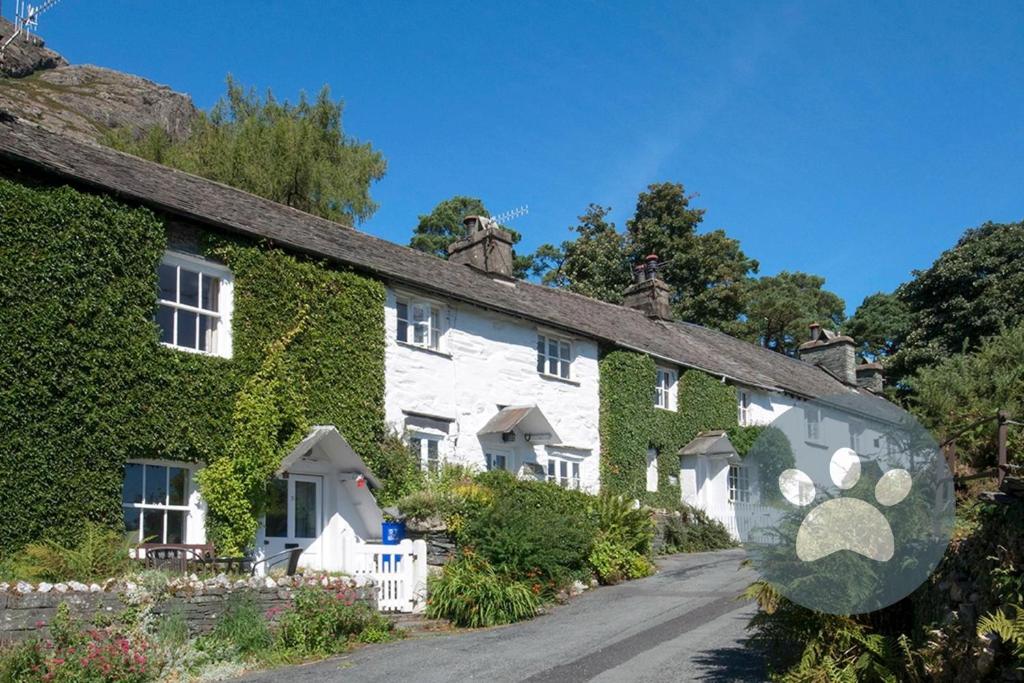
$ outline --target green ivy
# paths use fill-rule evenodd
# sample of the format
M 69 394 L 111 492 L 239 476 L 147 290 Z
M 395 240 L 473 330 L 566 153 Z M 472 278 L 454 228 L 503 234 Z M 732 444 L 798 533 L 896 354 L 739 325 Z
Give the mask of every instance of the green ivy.
M 148 210 L 129 207 L 113 199 L 74 190 L 0 179 L 0 510 L 0 556 L 42 537 L 70 543 L 86 519 L 117 527 L 121 522 L 122 467 L 129 458 L 156 458 L 217 463 L 248 459 L 260 466 L 238 468 L 238 486 L 231 504 L 210 516 L 235 521 L 214 528 L 231 547 L 243 546 L 264 492 L 255 482 L 309 424 L 334 424 L 373 469 L 384 433 L 384 286 L 375 280 L 287 254 L 266 245 L 206 236 L 206 253 L 226 263 L 234 274 L 233 356 L 231 360 L 170 350 L 160 345 L 154 318 L 158 265 L 168 241 L 162 219 Z
M 654 408 L 653 401 L 656 373 L 655 362 L 650 357 L 638 352 L 616 350 L 604 353 L 600 363 L 600 402 L 601 480 L 603 490 L 641 500 L 658 507 L 675 507 L 681 500 L 680 486 L 669 483 L 668 476 L 679 473 L 678 451 L 703 430 L 726 429 L 732 434 L 742 434 L 741 443 L 746 449 L 756 436 L 737 427 L 737 400 L 734 387 L 700 371 L 687 369 L 680 374 L 677 387 L 677 412 Z M 646 492 L 646 453 L 651 446 L 659 451 L 658 469 L 659 484 L 657 493 Z

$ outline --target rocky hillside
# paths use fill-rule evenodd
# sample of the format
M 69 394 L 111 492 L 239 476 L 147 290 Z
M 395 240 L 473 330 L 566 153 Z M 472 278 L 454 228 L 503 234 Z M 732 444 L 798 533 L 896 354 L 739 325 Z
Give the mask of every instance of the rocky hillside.
M 93 140 L 98 139 L 111 128 L 126 127 L 139 132 L 158 124 L 176 138 L 187 136 L 197 111 L 190 97 L 142 78 L 109 69 L 88 65 L 70 65 L 60 54 L 48 49 L 38 37 L 27 43 L 20 36 L 7 49 L 0 71 L 0 108 L 20 117 L 60 132 Z M 0 43 L 12 33 L 13 25 L 0 17 Z

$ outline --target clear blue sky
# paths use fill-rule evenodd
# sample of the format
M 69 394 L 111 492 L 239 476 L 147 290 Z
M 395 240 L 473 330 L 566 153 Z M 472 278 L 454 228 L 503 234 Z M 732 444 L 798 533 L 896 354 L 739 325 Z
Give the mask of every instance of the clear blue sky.
M 345 129 L 383 151 L 389 163 L 387 177 L 372 191 L 382 208 L 362 229 L 404 244 L 418 215 L 454 193 L 480 196 L 493 213 L 529 205 L 529 214 L 509 224 L 524 233 L 525 248 L 570 237 L 567 228 L 590 201 L 612 206 L 620 229 L 632 211 L 637 193 L 652 181 L 682 181 L 707 211 L 705 229 L 724 228 L 770 275 L 784 269 L 821 273 L 852 311 L 865 295 L 893 287 L 954 243 L 964 229 L 988 220 L 1017 221 L 1024 211 L 1024 2 L 905 3 L 827 2 L 507 3 L 207 2 L 64 0 L 42 18 L 41 35 L 74 63 L 91 63 L 131 72 L 191 94 L 200 107 L 210 106 L 222 92 L 225 73 L 287 99 L 325 84 L 346 101 Z M 5 0 L 2 11 L 10 17 L 14 0 Z

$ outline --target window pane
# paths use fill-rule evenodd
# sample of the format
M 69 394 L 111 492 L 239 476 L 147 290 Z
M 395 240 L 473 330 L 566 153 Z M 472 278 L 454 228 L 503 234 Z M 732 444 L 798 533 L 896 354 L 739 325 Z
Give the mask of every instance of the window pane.
M 408 333 L 407 331 L 408 325 L 406 321 L 401 319 L 398 321 L 397 334 L 397 338 L 399 341 L 406 342 L 408 341 Z
M 416 437 L 411 437 L 409 443 L 410 447 L 410 451 L 413 457 L 419 461 L 421 457 L 421 440 Z
M 185 533 L 186 515 L 186 511 L 176 511 L 172 510 L 166 512 L 167 520 L 166 543 L 184 543 L 186 535 Z
M 543 357 L 545 350 L 545 338 L 542 336 L 538 336 L 537 346 L 538 354 Z
M 188 470 L 184 468 L 172 467 L 169 472 L 169 491 L 168 504 L 173 505 L 187 505 L 188 477 Z
M 315 538 L 317 534 L 316 483 L 307 481 L 295 481 L 295 538 Z
M 559 355 L 558 348 L 558 342 L 554 340 L 549 340 L 548 345 L 548 356 L 554 359 L 557 359 Z
M 177 270 L 174 265 L 161 264 L 158 269 L 158 298 L 169 301 L 176 301 L 176 292 L 177 288 L 176 284 Z
M 548 358 L 548 373 L 552 375 L 557 375 L 558 371 L 557 367 L 559 362 L 554 358 Z
M 560 346 L 561 354 L 561 358 L 565 361 L 570 361 L 570 344 L 563 342 Z
M 537 371 L 543 374 L 546 360 L 543 352 L 543 343 L 542 341 L 538 343 L 539 347 L 537 358 Z
M 187 305 L 199 307 L 199 273 L 180 268 L 180 288 L 179 293 L 180 297 L 179 302 Z
M 413 343 L 420 345 L 425 345 L 427 342 L 427 326 L 423 323 L 417 323 L 413 325 L 414 335 Z
M 549 458 L 547 464 L 547 474 L 550 480 L 555 477 L 556 467 L 556 462 L 553 458 Z
M 132 507 L 124 507 L 124 521 L 126 538 L 131 542 L 135 543 L 139 543 L 140 513 L 140 509 Z
M 570 365 L 568 361 L 563 360 L 560 364 L 560 376 L 565 379 L 569 378 Z
M 180 310 L 177 313 L 177 336 L 176 345 L 181 347 L 192 348 L 197 348 L 196 335 L 198 314 L 192 312 Z
M 123 503 L 127 504 L 143 502 L 143 466 L 139 464 L 126 464 L 124 468 L 123 489 Z
M 160 340 L 162 343 L 173 344 L 174 322 L 174 309 L 162 305 L 158 307 L 156 321 L 160 331 Z
M 153 465 L 145 465 L 145 495 L 144 502 L 150 504 L 166 504 L 167 496 L 167 468 L 163 466 Z
M 408 308 L 406 303 L 402 302 L 397 302 L 396 306 L 398 319 L 404 321 L 408 321 Z
M 200 350 L 212 352 L 216 351 L 215 337 L 217 328 L 218 320 L 211 316 L 199 315 L 199 330 L 198 347 Z
M 422 304 L 413 304 L 412 306 L 413 322 L 419 323 L 420 322 L 425 322 L 429 320 L 429 308 Z
M 142 534 L 143 542 L 150 543 L 160 543 L 165 542 L 163 533 L 164 515 L 164 510 L 150 510 L 142 510 L 142 517 L 143 521 L 142 525 L 143 529 Z
M 431 439 L 427 441 L 427 454 L 428 462 L 434 463 L 436 465 L 439 455 L 439 441 Z
M 265 520 L 265 532 L 267 537 L 280 538 L 287 537 L 287 491 L 288 481 L 281 479 L 271 479 L 268 489 L 267 506 Z
M 207 310 L 214 311 L 218 311 L 220 279 L 206 275 L 202 275 L 202 294 L 201 307 Z

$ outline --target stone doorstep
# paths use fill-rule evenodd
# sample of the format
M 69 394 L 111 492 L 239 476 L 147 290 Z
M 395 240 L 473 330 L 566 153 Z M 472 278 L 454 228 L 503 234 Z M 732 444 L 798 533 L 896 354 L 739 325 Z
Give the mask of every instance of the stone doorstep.
M 384 613 L 396 628 L 402 630 L 407 637 L 413 638 L 439 634 L 455 629 L 447 620 L 431 619 L 422 614 L 400 613 Z

